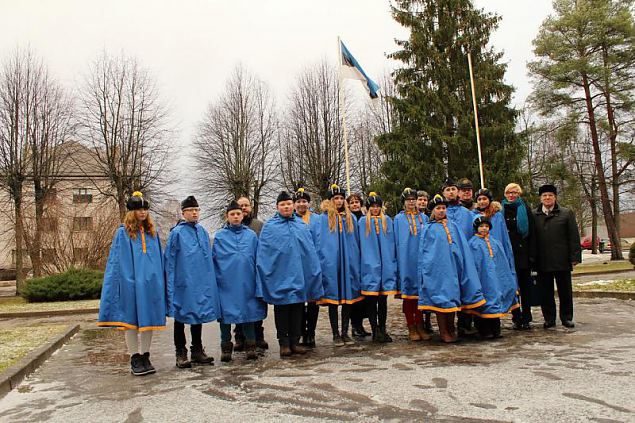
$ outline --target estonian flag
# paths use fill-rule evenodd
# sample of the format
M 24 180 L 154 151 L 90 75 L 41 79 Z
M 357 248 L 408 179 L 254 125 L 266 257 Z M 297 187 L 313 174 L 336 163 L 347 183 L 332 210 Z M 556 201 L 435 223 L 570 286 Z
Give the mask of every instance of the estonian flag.
M 360 80 L 366 83 L 366 88 L 369 94 L 372 99 L 378 98 L 378 94 L 379 86 L 372 80 L 368 77 L 358 62 L 346 47 L 343 42 L 340 41 L 340 48 L 341 56 L 340 60 L 342 76 L 349 79 L 355 79 Z

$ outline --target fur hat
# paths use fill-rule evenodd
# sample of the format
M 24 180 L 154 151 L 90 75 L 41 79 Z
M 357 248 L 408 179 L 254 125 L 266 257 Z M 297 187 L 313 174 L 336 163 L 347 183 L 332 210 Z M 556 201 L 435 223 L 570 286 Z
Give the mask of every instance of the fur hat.
M 227 213 L 233 210 L 241 210 L 242 212 L 242 209 L 238 203 L 237 204 L 236 200 L 232 200 L 228 205 L 226 209 L 226 211 Z
M 437 194 L 429 201 L 428 205 L 428 209 L 429 211 L 433 211 L 436 206 L 441 205 L 448 205 L 448 201 L 442 196 L 438 194 Z
M 483 224 L 487 224 L 491 230 L 492 226 L 490 219 L 484 216 L 478 215 L 473 221 L 473 226 L 474 232 L 478 232 L 478 230 L 479 226 Z
M 554 185 L 550 184 L 543 184 L 539 189 L 539 195 L 541 195 L 548 192 L 552 193 L 555 195 L 557 195 L 557 189 Z
M 365 204 L 367 210 L 370 206 L 374 205 L 378 205 L 381 207 L 383 204 L 383 200 L 374 192 L 370 192 L 366 199 Z
M 143 209 L 147 210 L 150 208 L 150 204 L 147 200 L 143 198 L 143 194 L 139 191 L 135 191 L 127 200 L 126 207 L 128 211 Z
M 286 191 L 281 191 L 276 200 L 276 204 L 280 204 L 279 203 L 284 201 L 293 200 L 293 197 Z
M 453 186 L 458 188 L 457 184 L 455 182 L 452 178 L 448 177 L 445 181 L 442 186 L 442 190 L 446 189 L 445 188 Z
M 416 199 L 417 197 L 417 191 L 413 189 L 409 188 L 405 188 L 402 193 L 400 198 L 402 203 L 405 203 L 406 199 L 411 198 Z
M 181 210 L 183 210 L 189 208 L 198 208 L 199 206 L 198 202 L 197 201 L 194 196 L 189 196 L 181 202 Z
M 475 198 L 477 199 L 481 196 L 486 196 L 489 200 L 491 202 L 493 198 L 493 196 L 490 190 L 486 188 L 482 188 L 476 193 Z
M 309 202 L 311 201 L 311 197 L 310 196 L 305 190 L 303 187 L 299 187 L 293 196 L 293 201 L 296 202 L 301 199 L 304 199 Z
M 341 188 L 336 184 L 332 184 L 330 188 L 327 193 L 327 199 L 331 199 L 335 196 L 340 195 L 346 198 L 346 192 L 347 191 L 342 188 Z

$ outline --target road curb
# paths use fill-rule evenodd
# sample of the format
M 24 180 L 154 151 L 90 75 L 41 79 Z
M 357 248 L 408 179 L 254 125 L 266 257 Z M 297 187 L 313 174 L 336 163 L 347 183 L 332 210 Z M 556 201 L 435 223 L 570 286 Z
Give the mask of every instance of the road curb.
M 627 291 L 598 291 L 600 290 L 577 291 L 573 290 L 573 296 L 579 298 L 614 298 L 624 300 L 635 300 L 635 292 Z
M 19 312 L 14 312 L 0 313 L 0 318 L 18 318 L 41 317 L 55 316 L 74 315 L 94 313 L 99 313 L 99 308 L 89 308 L 85 309 L 59 310 L 41 311 Z
M 589 272 L 579 273 L 572 273 L 572 278 L 594 275 L 611 274 L 628 272 L 634 270 L 635 270 L 635 267 L 631 269 L 603 270 Z
M 58 349 L 65 343 L 75 334 L 79 331 L 80 325 L 76 324 L 68 326 L 65 331 L 44 345 L 30 352 L 17 363 L 11 366 L 0 374 L 0 398 L 5 395 L 20 384 L 25 377 L 34 371 Z

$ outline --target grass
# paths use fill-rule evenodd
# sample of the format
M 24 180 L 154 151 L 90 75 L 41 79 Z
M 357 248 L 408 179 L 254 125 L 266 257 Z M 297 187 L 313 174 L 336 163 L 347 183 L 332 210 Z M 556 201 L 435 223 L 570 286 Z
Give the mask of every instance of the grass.
M 573 271 L 573 275 L 580 275 L 585 274 L 606 272 L 623 270 L 625 271 L 634 269 L 634 267 L 631 263 L 626 260 L 620 261 L 612 262 L 611 261 L 600 263 L 588 264 L 581 264 L 575 267 Z
M 70 310 L 94 308 L 99 308 L 99 300 L 90 300 L 68 301 L 33 303 L 29 303 L 21 297 L 11 297 L 4 299 L 0 299 L 0 313 L 28 312 L 35 311 L 47 311 Z
M 582 284 L 578 284 L 574 285 L 574 290 L 583 291 L 591 290 L 608 291 L 635 292 L 635 279 L 621 279 L 619 280 L 613 280 L 599 281 L 589 282 Z
M 54 336 L 63 332 L 67 326 L 63 324 L 46 324 L 38 323 L 37 325 L 6 328 L 0 328 L 0 372 L 2 372 L 7 368 L 15 363 L 31 351 L 42 345 Z

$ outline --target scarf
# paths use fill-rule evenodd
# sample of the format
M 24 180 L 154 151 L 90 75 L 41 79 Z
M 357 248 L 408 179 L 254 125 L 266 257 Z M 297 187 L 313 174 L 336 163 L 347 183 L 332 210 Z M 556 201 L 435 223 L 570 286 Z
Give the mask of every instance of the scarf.
M 527 208 L 522 198 L 518 197 L 514 202 L 510 202 L 505 199 L 502 201 L 503 211 L 507 208 L 512 210 L 516 210 L 517 231 L 521 234 L 522 238 L 527 238 L 529 231 L 529 225 L 528 221 Z

